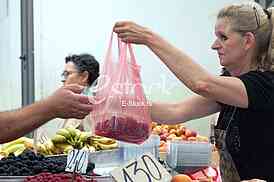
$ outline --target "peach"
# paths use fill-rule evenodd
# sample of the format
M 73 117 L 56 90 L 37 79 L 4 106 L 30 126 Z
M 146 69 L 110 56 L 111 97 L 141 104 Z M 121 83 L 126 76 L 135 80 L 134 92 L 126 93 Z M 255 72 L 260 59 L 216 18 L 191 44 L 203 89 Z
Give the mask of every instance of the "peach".
M 167 130 L 168 132 L 169 130 L 169 126 L 167 125 L 162 125 L 162 128 Z
M 166 152 L 167 150 L 167 144 L 165 142 L 165 144 L 159 147 L 159 151 L 162 152 Z
M 174 134 L 170 134 L 167 138 L 167 140 L 171 140 L 176 137 L 178 137 Z
M 175 129 L 170 129 L 169 132 L 171 134 L 176 134 L 177 132 L 177 130 Z
M 162 127 L 161 134 L 164 134 L 169 133 L 168 130 L 169 129 L 163 128 Z
M 189 129 L 185 129 L 185 136 L 187 137 L 191 137 L 192 135 L 192 131 Z
M 192 182 L 192 179 L 188 176 L 184 174 L 178 174 L 174 176 L 173 175 L 171 182 Z
M 157 123 L 156 122 L 152 122 L 152 128 L 156 127 L 157 125 Z
M 181 135 L 181 139 L 183 140 L 187 140 L 187 137 L 185 135 Z
M 166 142 L 162 140 L 160 142 L 160 147 L 164 145 L 165 143 L 166 145 Z
M 186 134 L 185 133 L 185 128 L 180 128 L 182 129 L 177 129 L 176 131 L 176 135 L 179 136 Z
M 177 136 L 173 138 L 171 139 L 173 140 L 182 140 L 182 137 L 181 136 Z
M 197 138 L 192 136 L 190 137 L 188 137 L 187 140 L 190 141 L 197 141 Z
M 177 129 L 177 125 L 168 125 L 168 128 L 169 130 L 174 129 L 176 130 Z
M 153 129 L 152 133 L 155 134 L 159 135 L 162 131 L 161 125 L 160 127 L 159 125 L 157 126 Z

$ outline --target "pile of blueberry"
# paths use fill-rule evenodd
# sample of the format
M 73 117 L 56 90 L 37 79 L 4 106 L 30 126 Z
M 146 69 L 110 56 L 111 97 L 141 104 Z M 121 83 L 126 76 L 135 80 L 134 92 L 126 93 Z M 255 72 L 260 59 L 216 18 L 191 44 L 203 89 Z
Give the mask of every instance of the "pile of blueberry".
M 32 176 L 41 173 L 45 172 L 44 173 L 48 172 L 53 173 L 60 173 L 65 172 L 66 162 L 67 162 L 67 158 L 66 156 L 50 157 L 44 157 L 43 155 L 39 154 L 36 155 L 33 151 L 29 150 L 25 150 L 21 155 L 17 156 L 12 155 L 12 154 L 7 157 L 0 160 L 0 176 Z M 87 173 L 91 173 L 93 170 L 95 166 L 93 163 L 89 163 L 88 166 Z

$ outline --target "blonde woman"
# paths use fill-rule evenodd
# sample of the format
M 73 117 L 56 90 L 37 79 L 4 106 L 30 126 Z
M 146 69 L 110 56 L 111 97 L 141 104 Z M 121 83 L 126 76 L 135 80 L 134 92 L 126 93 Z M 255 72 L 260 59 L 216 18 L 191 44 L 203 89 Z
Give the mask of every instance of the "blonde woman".
M 274 158 L 274 153 L 272 149 L 274 145 L 273 135 L 274 127 L 274 65 L 272 53 L 272 42 L 273 20 L 272 9 L 264 10 L 259 4 L 252 2 L 242 4 L 227 6 L 220 10 L 215 26 L 215 30 L 216 40 L 213 42 L 212 49 L 217 51 L 220 63 L 231 76 L 216 76 L 211 74 L 203 68 L 187 54 L 175 47 L 158 35 L 150 30 L 132 22 L 117 22 L 114 27 L 114 30 L 122 40 L 122 41 L 145 45 L 158 56 L 163 63 L 190 89 L 197 94 L 187 99 L 177 103 L 163 103 L 153 102 L 151 109 L 151 114 L 152 120 L 161 123 L 174 124 L 180 122 L 202 117 L 218 112 L 220 112 L 215 132 L 216 144 L 220 154 L 220 167 L 222 178 L 224 182 L 230 182 L 254 179 L 262 179 L 268 181 L 274 181 L 274 174 L 273 170 Z

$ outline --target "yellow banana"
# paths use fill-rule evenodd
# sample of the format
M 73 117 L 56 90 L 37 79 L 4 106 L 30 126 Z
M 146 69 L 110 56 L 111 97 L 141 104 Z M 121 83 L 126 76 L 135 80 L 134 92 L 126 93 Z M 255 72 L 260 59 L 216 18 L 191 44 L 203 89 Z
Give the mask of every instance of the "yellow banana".
M 96 151 L 101 150 L 100 146 L 99 146 L 98 142 L 93 142 L 92 145 L 89 145 L 94 147 Z
M 22 152 L 23 153 L 26 148 L 27 147 L 23 146 L 19 148 L 14 152 L 13 152 L 15 156 L 19 156 Z
M 106 144 L 98 143 L 99 147 L 103 150 L 108 150 L 113 149 L 118 147 L 118 143 L 108 144 Z
M 20 144 L 24 144 L 24 143 L 26 139 L 26 137 L 21 137 L 17 139 L 7 143 L 3 144 L 1 148 L 2 151 L 6 150 L 8 148 L 13 145 Z
M 90 153 L 91 152 L 95 152 L 96 150 L 97 149 L 93 146 L 87 146 L 87 147 Z
M 66 127 L 68 128 L 65 128 L 70 134 L 73 139 L 75 137 L 77 133 L 75 128 L 71 127 Z
M 46 148 L 44 144 L 38 143 L 37 146 L 37 152 L 39 153 L 46 154 Z
M 72 139 L 74 143 L 74 145 L 77 145 L 78 141 L 80 141 L 80 139 L 81 131 L 77 129 L 75 129 L 76 133 L 75 137 Z
M 62 136 L 63 136 L 67 139 L 71 138 L 70 132 L 66 129 L 62 128 L 60 129 L 55 133 Z
M 11 145 L 8 147 L 4 149 L 6 150 L 2 150 L 2 153 L 6 156 L 10 155 L 9 154 L 14 152 L 18 150 L 19 149 L 25 148 L 25 145 L 23 144 L 15 144 Z
M 73 146 L 70 145 L 65 148 L 63 149 L 65 150 L 63 150 L 65 154 L 66 154 L 70 153 L 68 152 L 74 149 Z
M 51 155 L 55 153 L 54 152 L 56 151 L 56 148 L 51 140 L 48 140 L 45 144 L 45 146 L 47 153 Z
M 72 146 L 72 145 L 65 143 L 61 143 L 59 144 L 55 144 L 55 147 L 58 148 L 62 149 L 62 150 L 68 147 Z
M 90 132 L 82 132 L 81 131 L 79 140 L 82 142 L 86 142 L 89 136 L 90 138 L 91 134 Z
M 104 137 L 99 137 L 101 138 L 96 138 L 93 140 L 103 144 L 111 144 L 116 143 L 116 141 L 112 139 Z
M 51 139 L 54 144 L 62 143 L 66 143 L 66 137 L 62 136 L 64 135 L 57 134 Z
M 24 143 L 25 147 L 29 149 L 33 149 L 33 143 L 34 143 L 33 139 L 32 139 L 25 137 L 24 138 Z

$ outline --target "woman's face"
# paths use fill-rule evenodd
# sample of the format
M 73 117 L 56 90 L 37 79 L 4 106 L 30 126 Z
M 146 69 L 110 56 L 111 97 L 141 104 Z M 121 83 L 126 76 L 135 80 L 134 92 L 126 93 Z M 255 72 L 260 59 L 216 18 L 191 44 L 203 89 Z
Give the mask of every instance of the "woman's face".
M 63 85 L 73 84 L 77 84 L 85 86 L 87 85 L 87 80 L 84 75 L 85 74 L 80 73 L 77 69 L 73 62 L 70 62 L 66 63 L 63 74 L 63 78 L 64 77 L 62 81 L 65 84 Z
M 212 49 L 216 50 L 218 54 L 220 62 L 221 65 L 229 70 L 242 69 L 241 67 L 245 66 L 247 64 L 246 59 L 246 52 L 244 48 L 244 40 L 242 35 L 238 33 L 231 30 L 229 20 L 226 18 L 221 18 L 217 20 L 215 27 L 215 34 L 217 38 L 213 44 Z

